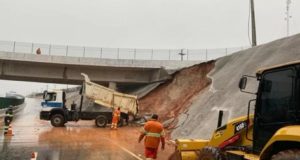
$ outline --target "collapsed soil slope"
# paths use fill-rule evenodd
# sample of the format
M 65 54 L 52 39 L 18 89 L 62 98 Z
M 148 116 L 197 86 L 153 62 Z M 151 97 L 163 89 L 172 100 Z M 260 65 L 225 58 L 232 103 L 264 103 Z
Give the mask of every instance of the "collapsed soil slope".
M 225 121 L 236 117 L 241 116 L 246 114 L 248 101 L 252 98 L 256 98 L 254 96 L 240 92 L 238 88 L 238 83 L 241 76 L 246 74 L 251 75 L 255 75 L 256 70 L 261 67 L 265 67 L 297 60 L 300 60 L 300 34 L 294 36 L 282 39 L 266 44 L 242 51 L 236 53 L 219 59 L 215 62 L 215 67 L 209 76 L 212 80 L 212 84 L 201 93 L 195 96 L 193 103 L 189 106 L 186 114 L 182 114 L 178 117 L 179 121 L 177 125 L 181 126 L 177 128 L 172 132 L 172 138 L 210 138 L 211 134 L 216 127 L 218 112 L 221 109 L 225 111 Z M 249 84 L 253 90 L 257 89 L 256 82 L 254 81 Z
M 154 90 L 144 97 L 139 101 L 140 113 L 156 113 L 160 116 L 162 121 L 164 121 L 176 117 L 186 109 L 190 104 L 192 98 L 204 88 L 208 86 L 212 82 L 208 77 L 207 79 L 207 74 L 213 69 L 214 65 L 214 60 L 209 62 L 200 64 L 189 67 L 176 72 L 172 75 L 173 79 L 159 86 Z
M 249 94 L 241 93 L 238 88 L 238 84 L 239 80 L 242 75 L 255 75 L 256 70 L 261 67 L 265 67 L 296 60 L 300 60 L 300 34 L 293 36 L 278 40 L 233 54 L 219 59 L 215 62 L 213 61 L 182 69 L 174 74 L 172 80 L 161 85 L 140 100 L 140 109 L 142 113 L 158 113 L 163 121 L 175 119 L 172 127 L 172 138 L 210 138 L 211 134 L 216 127 L 217 123 L 218 111 L 221 110 L 225 111 L 223 124 L 230 119 L 238 117 L 246 114 L 248 101 L 256 97 Z M 257 81 L 249 81 L 248 85 L 254 92 L 257 88 Z

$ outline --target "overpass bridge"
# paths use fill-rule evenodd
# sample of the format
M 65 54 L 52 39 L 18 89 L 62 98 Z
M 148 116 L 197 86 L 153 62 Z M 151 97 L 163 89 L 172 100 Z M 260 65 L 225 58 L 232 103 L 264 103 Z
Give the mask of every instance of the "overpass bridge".
M 0 52 L 0 79 L 10 80 L 27 81 L 51 83 L 71 84 L 75 84 L 77 85 L 82 83 L 83 78 L 79 73 L 85 73 L 89 75 L 91 80 L 97 83 L 115 88 L 117 86 L 127 85 L 139 86 L 164 81 L 170 78 L 170 73 L 177 69 L 200 63 L 200 61 L 152 60 L 131 60 L 111 59 L 107 59 L 61 56 L 26 54 L 22 53 L 4 52 Z

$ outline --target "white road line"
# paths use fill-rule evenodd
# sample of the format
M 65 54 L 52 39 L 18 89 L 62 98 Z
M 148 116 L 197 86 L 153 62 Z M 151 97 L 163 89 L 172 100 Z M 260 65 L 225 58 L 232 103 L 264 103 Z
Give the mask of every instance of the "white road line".
M 139 160 L 144 160 L 138 156 L 130 151 L 123 147 L 118 145 L 121 149 L 125 151 L 134 157 Z
M 128 153 L 132 156 L 139 160 L 144 160 L 141 158 L 137 155 L 133 153 L 127 149 L 110 140 L 111 139 L 106 139 L 108 140 L 115 145 L 119 147 L 124 151 Z

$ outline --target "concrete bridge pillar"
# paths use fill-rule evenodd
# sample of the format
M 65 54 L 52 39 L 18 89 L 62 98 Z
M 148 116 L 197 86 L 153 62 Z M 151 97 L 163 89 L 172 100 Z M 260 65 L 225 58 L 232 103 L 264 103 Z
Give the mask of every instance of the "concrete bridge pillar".
M 113 82 L 109 82 L 109 88 L 115 90 L 117 90 L 117 83 Z

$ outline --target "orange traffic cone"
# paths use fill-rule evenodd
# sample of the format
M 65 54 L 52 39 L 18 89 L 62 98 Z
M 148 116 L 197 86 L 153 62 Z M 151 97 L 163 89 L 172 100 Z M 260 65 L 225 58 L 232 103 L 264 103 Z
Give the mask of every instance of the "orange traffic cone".
M 10 124 L 7 132 L 5 135 L 8 136 L 13 136 L 12 127 Z
M 31 159 L 35 159 L 35 153 L 33 151 L 31 154 Z
M 36 152 L 32 152 L 31 156 L 31 160 L 36 160 L 37 159 L 38 153 Z
M 36 158 L 35 153 L 36 152 L 32 152 L 31 157 L 33 159 L 35 159 Z

